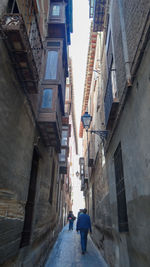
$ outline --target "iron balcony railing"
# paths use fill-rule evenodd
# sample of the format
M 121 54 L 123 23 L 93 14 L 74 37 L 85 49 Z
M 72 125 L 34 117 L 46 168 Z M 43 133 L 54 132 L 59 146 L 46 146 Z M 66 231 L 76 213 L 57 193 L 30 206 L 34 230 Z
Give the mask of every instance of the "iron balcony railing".
M 99 31 L 103 31 L 104 27 L 104 20 L 106 4 L 106 0 L 89 0 L 89 16 L 91 19 L 92 17 L 94 22 L 93 25 L 93 31 L 95 32 Z
M 42 53 L 43 46 L 40 32 L 39 28 L 39 24 L 37 16 L 38 11 L 34 0 L 23 0 L 22 3 L 22 5 L 20 7 L 21 12 L 25 25 L 28 35 L 30 44 L 33 54 L 37 69 L 39 75 L 41 65 Z
M 29 92 L 37 92 L 40 70 L 41 70 L 42 52 L 43 46 L 41 38 L 37 16 L 37 12 L 34 1 L 30 0 L 25 0 L 20 3 L 19 9 L 19 13 L 13 13 L 13 10 L 11 11 L 12 13 L 8 13 L 3 16 L 0 22 L 1 26 L 1 35 L 5 41 L 10 55 L 17 72 L 21 80 L 27 84 Z

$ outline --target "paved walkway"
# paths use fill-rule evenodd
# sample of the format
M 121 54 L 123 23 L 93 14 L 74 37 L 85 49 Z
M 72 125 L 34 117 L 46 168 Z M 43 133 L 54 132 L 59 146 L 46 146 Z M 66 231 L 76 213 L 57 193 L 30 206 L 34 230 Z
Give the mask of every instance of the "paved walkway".
M 53 248 L 45 265 L 45 267 L 108 267 L 104 260 L 90 238 L 88 238 L 87 249 L 87 251 L 85 255 L 81 255 L 80 238 L 80 234 L 75 231 L 76 230 L 70 231 L 68 231 L 68 225 L 66 225 L 63 229 L 61 233 L 60 233 L 56 242 Z

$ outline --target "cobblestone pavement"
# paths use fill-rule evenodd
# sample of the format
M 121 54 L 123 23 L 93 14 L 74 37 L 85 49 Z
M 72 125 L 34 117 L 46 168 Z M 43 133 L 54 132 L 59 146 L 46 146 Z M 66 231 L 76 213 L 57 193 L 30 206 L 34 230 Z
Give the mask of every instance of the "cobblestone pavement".
M 80 238 L 80 234 L 75 231 L 76 230 L 70 231 L 68 231 L 68 225 L 66 225 L 63 229 L 61 233 L 60 233 L 56 242 L 53 248 L 45 265 L 45 267 L 108 267 L 108 266 L 102 257 L 90 238 L 88 238 L 87 249 L 86 255 L 82 255 L 81 253 Z

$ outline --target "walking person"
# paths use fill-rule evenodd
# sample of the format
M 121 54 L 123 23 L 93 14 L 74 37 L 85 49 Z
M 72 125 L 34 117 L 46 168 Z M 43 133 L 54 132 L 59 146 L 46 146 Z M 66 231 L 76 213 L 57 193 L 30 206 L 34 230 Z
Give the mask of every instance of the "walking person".
M 83 213 L 83 209 L 80 209 L 78 213 L 77 218 L 79 218 L 80 214 Z
M 72 210 L 71 212 L 70 210 L 67 218 L 69 222 L 69 231 L 72 230 L 73 230 L 73 225 L 74 221 L 76 218 L 73 214 Z
M 87 240 L 88 230 L 89 232 L 89 229 L 92 234 L 91 223 L 90 216 L 85 213 L 87 213 L 87 209 L 83 209 L 83 213 L 80 214 L 77 221 L 76 230 L 77 232 L 80 231 L 81 243 L 82 254 L 85 254 L 87 245 Z

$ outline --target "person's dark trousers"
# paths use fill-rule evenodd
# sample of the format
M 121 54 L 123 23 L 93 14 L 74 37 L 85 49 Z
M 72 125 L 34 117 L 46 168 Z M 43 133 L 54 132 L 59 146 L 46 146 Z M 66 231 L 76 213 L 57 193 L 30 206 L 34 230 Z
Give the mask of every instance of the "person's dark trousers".
M 69 230 L 73 230 L 73 220 L 69 220 Z
M 81 246 L 83 254 L 86 250 L 87 242 L 87 240 L 88 230 L 80 230 L 81 242 Z

